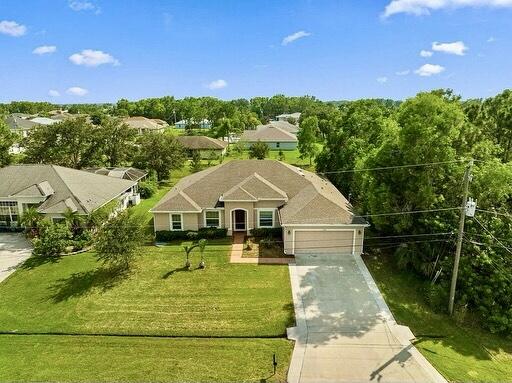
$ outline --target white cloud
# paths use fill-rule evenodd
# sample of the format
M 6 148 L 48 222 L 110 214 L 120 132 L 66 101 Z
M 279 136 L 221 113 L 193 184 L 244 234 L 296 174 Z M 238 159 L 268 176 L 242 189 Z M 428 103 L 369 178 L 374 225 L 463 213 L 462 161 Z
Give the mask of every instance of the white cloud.
M 88 95 L 88 90 L 77 86 L 75 86 L 67 89 L 66 92 L 67 93 L 74 96 L 85 96 L 87 93 Z
M 512 0 L 391 0 L 381 15 L 385 18 L 397 14 L 402 13 L 416 15 L 429 15 L 431 11 L 434 11 L 444 9 L 452 9 L 466 7 L 482 7 L 499 8 L 512 7 Z
M 462 56 L 465 55 L 465 51 L 469 49 L 468 48 L 462 41 L 456 41 L 458 42 L 447 43 L 443 43 L 433 42 L 432 45 L 432 50 L 435 51 Z
M 56 52 L 57 49 L 56 46 L 52 46 L 44 45 L 45 46 L 40 46 L 36 48 L 32 51 L 33 54 L 44 55 L 44 54 L 48 54 Z
M 106 64 L 110 64 L 115 66 L 120 65 L 119 61 L 109 54 L 99 50 L 86 49 L 79 53 L 75 53 L 68 58 L 71 62 L 77 65 L 82 65 L 90 67 L 96 67 L 100 65 Z
M 429 77 L 433 75 L 439 74 L 445 70 L 443 66 L 435 64 L 425 64 L 418 69 L 414 71 L 417 75 L 425 77 Z
M 212 90 L 220 89 L 224 88 L 228 85 L 226 81 L 222 79 L 218 79 L 211 82 L 207 85 L 208 88 Z
M 399 76 L 404 76 L 409 74 L 410 72 L 410 70 L 406 69 L 408 70 L 404 70 L 396 72 L 394 73 Z
M 376 80 L 378 83 L 383 84 L 387 82 L 388 80 L 388 78 L 384 76 L 380 77 L 379 76 Z
M 492 36 L 487 39 L 487 43 L 492 43 L 496 41 L 496 39 Z
M 426 50 L 421 50 L 420 52 L 420 56 L 423 57 L 431 57 L 433 54 L 433 52 Z
M 93 11 L 97 14 L 101 13 L 101 9 L 96 5 L 92 2 L 84 0 L 71 0 L 68 2 L 69 8 L 70 8 L 74 11 L 78 12 L 81 11 Z
M 56 90 L 51 89 L 50 91 L 49 89 L 48 95 L 52 97 L 58 97 L 60 96 L 60 92 Z
M 0 21 L 0 33 L 15 37 L 19 37 L 25 35 L 27 30 L 26 26 L 19 24 L 15 21 L 11 21 L 3 20 L 4 21 Z
M 312 34 L 311 33 L 303 31 L 299 31 L 287 36 L 284 38 L 283 39 L 281 44 L 284 46 L 288 45 L 288 44 L 293 42 L 299 39 L 310 36 Z

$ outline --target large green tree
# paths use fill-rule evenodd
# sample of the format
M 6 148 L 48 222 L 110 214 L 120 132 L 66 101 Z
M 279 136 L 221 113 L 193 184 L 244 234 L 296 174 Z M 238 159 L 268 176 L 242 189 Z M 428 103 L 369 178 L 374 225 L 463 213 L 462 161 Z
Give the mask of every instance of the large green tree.
M 306 118 L 301 122 L 299 130 L 297 134 L 298 144 L 298 149 L 300 153 L 301 158 L 309 158 L 310 166 L 312 163 L 312 158 L 314 158 L 318 151 L 317 144 L 317 139 L 319 131 L 318 122 L 318 118 L 315 116 L 311 116 Z
M 41 125 L 32 130 L 30 134 L 24 140 L 23 145 L 25 148 L 25 157 L 24 161 L 28 163 L 37 163 L 54 164 L 79 169 L 85 167 L 97 165 L 101 163 L 101 139 L 99 133 L 99 128 L 87 122 L 86 117 L 76 117 L 51 125 Z
M 99 127 L 98 134 L 99 138 L 101 139 L 102 153 L 105 157 L 106 164 L 112 167 L 124 164 L 131 160 L 136 148 L 135 145 L 135 140 L 137 136 L 137 132 L 126 124 L 122 123 L 119 119 L 113 118 L 104 118 Z
M 168 134 L 158 133 L 150 133 L 140 136 L 138 142 L 138 151 L 132 164 L 136 167 L 155 172 L 159 180 L 166 179 L 169 177 L 171 170 L 180 169 L 183 165 L 185 160 L 184 149 L 182 145 L 178 142 L 174 136 Z
M 12 162 L 12 157 L 10 153 L 10 148 L 15 142 L 16 136 L 10 130 L 0 117 L 0 167 L 8 165 Z

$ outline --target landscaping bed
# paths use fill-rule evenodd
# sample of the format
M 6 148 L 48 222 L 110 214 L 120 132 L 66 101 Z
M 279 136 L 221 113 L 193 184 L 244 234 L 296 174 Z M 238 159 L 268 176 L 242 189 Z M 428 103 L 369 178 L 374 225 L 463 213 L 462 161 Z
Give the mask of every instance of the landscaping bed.
M 247 237 L 245 241 L 244 246 L 242 257 L 247 258 L 293 258 L 293 256 L 288 255 L 284 254 L 282 241 L 264 242 L 268 240 L 264 238 L 251 237 Z

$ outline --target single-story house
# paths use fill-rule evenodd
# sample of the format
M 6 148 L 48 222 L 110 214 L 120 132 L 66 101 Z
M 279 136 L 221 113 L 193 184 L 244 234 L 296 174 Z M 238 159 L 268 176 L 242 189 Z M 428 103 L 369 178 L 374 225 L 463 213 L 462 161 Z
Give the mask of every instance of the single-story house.
M 262 127 L 269 126 L 273 126 L 279 128 L 295 135 L 296 135 L 299 129 L 297 125 L 292 124 L 287 121 L 270 121 L 268 124 L 264 125 L 259 125 L 255 128 L 257 129 L 261 129 Z
M 20 216 L 30 207 L 35 207 L 39 213 L 55 221 L 61 220 L 63 215 L 68 209 L 81 215 L 89 215 L 94 211 L 112 201 L 117 201 L 119 209 L 124 209 L 137 200 L 136 181 L 115 178 L 74 169 L 52 165 L 12 165 L 0 169 L 0 226 L 16 227 Z
M 212 153 L 218 156 L 224 156 L 228 147 L 228 143 L 224 141 L 217 139 L 205 136 L 177 136 L 176 138 L 179 143 L 184 147 L 189 155 L 190 156 L 193 151 L 199 151 L 201 158 L 206 159 L 211 157 Z
M 137 131 L 139 135 L 150 132 L 163 132 L 165 127 L 160 124 L 154 121 L 145 117 L 139 116 L 125 118 L 121 121 Z
M 153 118 L 151 119 L 149 119 L 159 125 L 161 125 L 163 127 L 168 127 L 168 123 L 165 121 L 161 119 Z
M 259 141 L 266 143 L 271 149 L 282 150 L 293 150 L 297 148 L 298 139 L 295 134 L 289 132 L 278 127 L 268 124 L 260 127 L 254 130 L 245 130 L 241 136 L 240 141 L 244 142 L 246 148 L 250 147 L 254 144 Z
M 233 160 L 204 170 L 181 179 L 159 202 L 151 211 L 154 216 L 154 232 L 165 231 L 197 230 L 204 227 L 226 228 L 229 236 L 236 232 L 249 232 L 255 228 L 282 228 L 285 254 L 313 253 L 361 254 L 363 246 L 364 230 L 368 225 L 365 220 L 353 215 L 351 206 L 344 196 L 328 181 L 315 174 L 275 160 Z
M 6 125 L 10 128 L 11 132 L 17 134 L 20 138 L 24 138 L 28 136 L 31 130 L 40 125 L 38 122 L 34 122 L 29 119 L 32 116 L 19 113 L 14 113 L 5 117 L 4 121 Z M 13 154 L 17 154 L 22 153 L 24 149 L 18 143 L 14 143 L 8 151 Z
M 283 114 L 276 116 L 276 120 L 279 121 L 287 121 L 287 122 L 291 119 L 293 119 L 297 124 L 299 120 L 301 115 L 301 113 L 299 112 L 294 112 L 296 113 Z
M 198 122 L 192 119 L 184 119 L 175 123 L 175 128 L 180 129 L 185 129 L 188 125 L 193 124 L 198 126 L 198 128 L 203 129 L 209 129 L 213 126 L 212 125 L 211 121 L 207 119 L 204 119 Z

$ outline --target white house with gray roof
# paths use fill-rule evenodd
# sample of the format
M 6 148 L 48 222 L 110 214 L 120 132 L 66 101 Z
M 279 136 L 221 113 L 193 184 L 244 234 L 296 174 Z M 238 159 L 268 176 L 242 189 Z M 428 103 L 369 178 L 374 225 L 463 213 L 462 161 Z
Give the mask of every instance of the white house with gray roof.
M 70 210 L 81 215 L 89 215 L 94 211 L 112 201 L 118 201 L 118 209 L 124 209 L 133 201 L 137 200 L 136 181 L 115 178 L 74 169 L 52 165 L 12 165 L 0 169 L 0 226 L 15 227 L 24 211 L 31 207 L 35 207 L 39 213 L 53 220 L 59 220 L 65 211 Z
M 363 245 L 364 229 L 367 225 L 366 221 L 354 215 L 350 204 L 340 192 L 328 181 L 315 174 L 275 160 L 234 160 L 191 175 L 180 180 L 159 202 L 151 211 L 154 217 L 154 231 L 177 230 L 197 230 L 204 227 L 226 228 L 229 236 L 237 231 L 248 232 L 256 228 L 282 228 L 285 254 L 293 254 L 304 252 L 361 254 Z
M 270 149 L 279 150 L 293 150 L 297 148 L 298 140 L 296 136 L 296 131 L 293 133 L 285 128 L 271 124 L 257 126 L 256 130 L 245 130 L 239 139 L 244 143 L 246 148 L 249 148 L 257 142 L 263 142 L 268 145 Z

